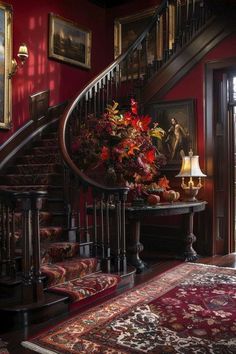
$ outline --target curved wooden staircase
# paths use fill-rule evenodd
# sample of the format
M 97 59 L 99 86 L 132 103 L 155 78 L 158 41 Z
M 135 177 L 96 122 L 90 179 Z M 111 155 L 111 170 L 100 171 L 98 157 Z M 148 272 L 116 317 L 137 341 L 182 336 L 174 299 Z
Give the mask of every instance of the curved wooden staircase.
M 1 225 L 0 230 L 1 254 L 0 262 L 1 266 L 0 288 L 2 295 L 0 303 L 0 314 L 7 315 L 10 327 L 17 324 L 26 325 L 83 306 L 115 291 L 118 284 L 132 283 L 134 271 L 130 271 L 127 263 L 125 205 L 129 189 L 127 187 L 109 186 L 88 176 L 74 159 L 72 145 L 89 115 L 100 117 L 108 104 L 115 100 L 126 106 L 131 97 L 138 99 L 143 112 L 147 103 L 163 95 L 215 45 L 229 34 L 230 30 L 218 18 L 214 17 L 204 1 L 191 1 L 183 2 L 178 1 L 163 1 L 146 29 L 134 43 L 106 69 L 84 88 L 67 108 L 60 120 L 59 131 L 56 124 L 42 131 L 28 146 L 21 150 L 17 158 L 3 167 L 0 178 Z M 153 51 L 150 57 L 150 38 L 155 39 L 152 45 Z

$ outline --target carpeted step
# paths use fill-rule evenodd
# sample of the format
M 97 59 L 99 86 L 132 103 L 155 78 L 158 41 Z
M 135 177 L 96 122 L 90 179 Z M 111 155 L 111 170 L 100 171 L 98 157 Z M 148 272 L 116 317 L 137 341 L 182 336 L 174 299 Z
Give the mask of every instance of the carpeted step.
M 47 291 L 59 293 L 68 296 L 72 303 L 76 303 L 80 302 L 80 305 L 87 305 L 89 301 L 94 301 L 102 296 L 108 295 L 116 290 L 118 284 L 121 280 L 120 276 L 112 274 L 100 273 L 96 273 L 87 276 L 80 279 L 75 279 L 71 281 L 66 282 L 62 284 L 54 286 L 47 290 Z M 78 306 L 75 307 L 78 308 Z
M 46 227 L 41 227 L 40 230 L 40 238 L 42 242 L 48 241 L 49 240 L 58 241 L 62 239 L 63 238 L 64 228 L 60 226 L 50 226 Z
M 27 155 L 22 156 L 17 158 L 16 163 L 19 164 L 38 164 L 42 163 L 42 160 L 45 164 L 54 163 L 61 163 L 61 157 L 59 153 L 50 153 L 50 151 L 42 157 L 41 155 L 25 154 Z
M 80 246 L 80 244 L 76 242 L 53 242 L 47 245 L 47 252 L 51 260 L 51 263 L 55 263 L 58 262 L 63 261 L 66 259 L 76 257 L 78 254 Z
M 75 259 L 68 260 L 61 262 L 54 263 L 42 264 L 40 268 L 42 275 L 46 276 L 47 282 L 47 287 L 51 287 L 51 286 L 64 283 L 65 281 L 69 281 L 73 279 L 80 278 L 97 271 L 98 262 L 96 258 L 73 258 Z
M 42 139 L 35 142 L 34 143 L 34 147 L 40 147 L 42 146 L 53 147 L 57 146 L 58 148 L 58 138 L 57 136 L 52 138 L 46 137 L 45 137 Z
M 63 172 L 63 168 L 61 164 L 52 163 L 46 164 L 41 164 L 21 164 L 9 167 L 7 170 L 7 174 L 11 174 L 18 175 L 16 174 L 23 175 L 31 175 L 40 174 L 43 172 L 44 174 L 61 173 Z
M 30 175 L 6 175 L 0 176 L 0 185 L 7 184 L 10 186 L 17 185 L 26 185 L 24 186 L 33 185 L 61 185 L 63 182 L 63 175 L 58 173 L 50 173 L 46 174 L 42 173 L 41 174 L 37 174 L 33 175 L 29 174 Z
M 58 153 L 59 151 L 59 149 L 58 145 L 54 145 L 56 146 L 49 146 L 51 147 L 46 146 L 32 147 L 32 149 L 28 152 L 34 155 L 42 155 L 44 156 L 48 154 L 48 153 L 53 154 Z

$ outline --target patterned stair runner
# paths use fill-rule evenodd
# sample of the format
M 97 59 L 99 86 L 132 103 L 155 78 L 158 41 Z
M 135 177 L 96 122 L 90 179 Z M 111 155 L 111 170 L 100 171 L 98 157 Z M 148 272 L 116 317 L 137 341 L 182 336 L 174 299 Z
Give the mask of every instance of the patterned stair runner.
M 78 256 L 80 247 L 79 242 L 68 242 L 67 218 L 63 196 L 63 167 L 58 148 L 58 141 L 56 132 L 42 134 L 40 141 L 35 141 L 32 147 L 27 149 L 14 161 L 14 165 L 8 167 L 5 174 L 0 175 L 0 187 L 18 191 L 33 190 L 46 190 L 48 193 L 48 198 L 44 203 L 43 209 L 40 213 L 41 270 L 43 277 L 46 291 L 59 293 L 63 295 L 67 295 L 72 303 L 85 303 L 97 297 L 108 294 L 115 290 L 120 280 L 119 276 L 99 272 L 99 263 L 97 259 L 92 257 L 82 258 Z M 21 255 L 22 224 L 21 226 L 21 212 L 15 213 L 16 227 L 15 237 L 17 241 L 16 245 L 17 255 Z

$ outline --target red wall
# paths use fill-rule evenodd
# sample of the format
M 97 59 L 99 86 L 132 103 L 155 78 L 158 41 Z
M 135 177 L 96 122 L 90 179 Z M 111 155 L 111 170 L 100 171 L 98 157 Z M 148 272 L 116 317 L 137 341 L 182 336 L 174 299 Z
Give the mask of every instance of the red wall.
M 50 105 L 55 105 L 73 96 L 90 80 L 114 59 L 113 34 L 114 18 L 133 14 L 140 11 L 144 8 L 149 8 L 158 4 L 161 0 L 136 0 L 124 5 L 107 10 L 93 4 L 86 0 L 42 0 L 38 1 L 26 0 L 8 0 L 13 7 L 13 54 L 15 58 L 20 43 L 25 42 L 28 47 L 30 56 L 24 67 L 12 78 L 13 92 L 13 125 L 11 131 L 0 131 L 0 144 L 29 119 L 29 95 L 50 88 Z M 91 70 L 88 70 L 53 60 L 48 58 L 48 16 L 50 12 L 57 14 L 74 21 L 83 27 L 86 27 L 92 31 L 92 43 Z M 201 156 L 204 152 L 204 142 L 203 91 L 204 66 L 207 61 L 214 60 L 235 56 L 236 52 L 236 36 L 227 39 L 206 55 L 200 63 L 193 69 L 165 96 L 165 100 L 196 98 L 196 109 L 198 152 Z
M 29 118 L 29 95 L 36 93 L 49 88 L 50 90 L 50 105 L 55 105 L 71 97 L 108 64 L 108 58 L 104 55 L 106 42 L 105 34 L 106 28 L 106 24 L 105 19 L 106 13 L 104 9 L 93 4 L 86 0 L 75 1 L 73 0 L 42 0 L 38 1 L 26 0 L 21 1 L 17 0 L 10 0 L 7 2 L 13 6 L 13 56 L 15 59 L 20 44 L 23 42 L 28 46 L 29 54 L 29 58 L 24 67 L 18 71 L 12 80 L 13 100 L 13 123 L 11 131 L 0 131 L 0 143 L 6 140 L 9 136 L 26 122 Z M 86 27 L 92 31 L 92 37 L 91 70 L 87 70 L 79 67 L 66 64 L 48 58 L 48 15 L 51 11 L 54 13 L 76 22 L 82 27 Z
M 225 58 L 236 57 L 236 34 L 228 37 L 213 49 L 176 85 L 164 98 L 164 100 L 194 99 L 196 103 L 196 123 L 197 141 L 198 149 L 197 153 L 203 158 L 205 149 L 204 142 L 205 141 L 204 134 L 204 84 L 205 66 L 207 62 L 216 61 L 221 60 Z

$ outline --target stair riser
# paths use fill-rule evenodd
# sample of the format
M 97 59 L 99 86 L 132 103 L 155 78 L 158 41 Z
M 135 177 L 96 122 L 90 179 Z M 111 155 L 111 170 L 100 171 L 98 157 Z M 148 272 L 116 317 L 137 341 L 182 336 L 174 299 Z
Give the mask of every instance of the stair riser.
M 34 147 L 54 147 L 58 146 L 58 139 L 56 138 L 54 139 L 43 139 L 34 143 Z
M 24 175 L 33 174 L 39 174 L 43 172 L 44 174 L 53 173 L 61 173 L 63 172 L 63 168 L 62 166 L 58 164 L 54 164 L 42 165 L 38 164 L 34 165 L 35 164 L 30 164 L 28 165 L 20 165 L 12 166 L 8 168 L 7 173 L 12 174 L 20 174 Z
M 50 147 L 34 147 L 30 150 L 32 151 L 28 151 L 29 153 L 33 153 L 33 155 L 41 155 L 46 156 L 48 154 L 58 154 L 58 146 L 52 146 Z
M 59 186 L 63 184 L 63 176 L 58 174 L 54 174 L 56 175 L 26 175 L 24 176 L 20 175 L 1 176 L 0 179 L 0 185 L 4 185 L 8 184 L 10 186 L 15 186 L 20 185 L 24 186 L 39 185 L 43 185 L 47 186 L 50 185 Z
M 43 159 L 43 163 L 45 164 L 50 163 L 61 163 L 61 158 L 59 154 L 53 154 L 47 153 L 49 154 L 45 154 L 45 156 L 37 156 L 29 154 L 25 156 L 19 157 L 16 162 L 18 164 L 41 164 Z

